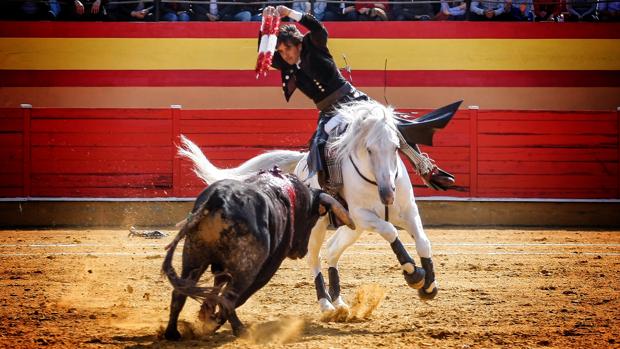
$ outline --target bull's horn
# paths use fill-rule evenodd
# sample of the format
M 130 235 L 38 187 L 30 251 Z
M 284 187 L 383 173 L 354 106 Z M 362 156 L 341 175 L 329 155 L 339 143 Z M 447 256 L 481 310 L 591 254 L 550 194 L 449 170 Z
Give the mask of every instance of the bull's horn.
M 348 211 L 335 199 L 331 196 L 325 193 L 321 193 L 319 196 L 320 203 L 326 207 L 331 211 L 345 224 L 350 228 L 354 230 L 356 229 L 355 225 Z

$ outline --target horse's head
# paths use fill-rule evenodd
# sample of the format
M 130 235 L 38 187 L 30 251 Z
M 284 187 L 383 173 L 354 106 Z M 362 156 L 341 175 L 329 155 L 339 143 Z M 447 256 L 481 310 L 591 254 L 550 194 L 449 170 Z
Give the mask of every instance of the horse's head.
M 399 140 L 393 117 L 393 109 L 386 107 L 375 101 L 362 101 L 343 106 L 339 111 L 348 124 L 346 131 L 331 143 L 330 150 L 337 154 L 338 161 L 342 161 L 350 156 L 364 176 L 376 183 L 381 201 L 385 205 L 390 205 L 394 202 L 395 181 L 398 171 L 398 156 Z

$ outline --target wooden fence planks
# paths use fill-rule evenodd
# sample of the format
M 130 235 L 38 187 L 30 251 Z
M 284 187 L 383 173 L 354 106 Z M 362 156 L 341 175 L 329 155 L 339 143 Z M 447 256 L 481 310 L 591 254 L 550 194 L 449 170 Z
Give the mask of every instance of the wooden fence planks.
M 178 157 L 176 148 L 183 134 L 199 145 L 217 167 L 233 167 L 254 156 L 273 149 L 304 150 L 315 127 L 317 114 L 315 110 L 186 110 L 177 107 L 168 109 L 74 109 L 44 108 L 0 109 L 0 197 L 32 196 L 55 197 L 193 197 L 205 187 L 192 171 L 190 162 Z M 618 134 L 620 119 L 617 112 L 599 112 L 507 111 L 470 109 L 459 111 L 448 126 L 436 134 L 433 147 L 420 146 L 438 165 L 456 176 L 456 190 L 438 192 L 426 188 L 409 163 L 405 162 L 417 196 L 438 196 L 506 198 L 620 198 L 620 144 Z M 424 115 L 428 110 L 416 110 L 416 116 Z

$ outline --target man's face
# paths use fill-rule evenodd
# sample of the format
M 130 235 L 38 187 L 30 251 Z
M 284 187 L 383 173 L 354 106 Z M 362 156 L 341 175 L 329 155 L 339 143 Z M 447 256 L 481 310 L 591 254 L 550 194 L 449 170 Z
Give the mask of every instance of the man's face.
M 276 48 L 282 58 L 289 64 L 292 65 L 297 63 L 299 59 L 300 55 L 301 47 L 301 43 L 296 45 L 288 46 L 284 43 L 282 43 Z

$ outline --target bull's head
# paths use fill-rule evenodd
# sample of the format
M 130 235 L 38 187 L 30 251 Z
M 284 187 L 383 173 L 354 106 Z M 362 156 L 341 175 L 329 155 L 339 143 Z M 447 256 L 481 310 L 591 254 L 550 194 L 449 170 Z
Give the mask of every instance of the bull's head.
M 291 248 L 288 257 L 294 259 L 304 257 L 308 250 L 308 244 L 312 229 L 322 215 L 323 216 L 329 212 L 333 212 L 336 217 L 350 228 L 355 230 L 355 225 L 348 211 L 335 199 L 321 190 L 309 189 L 300 183 L 302 190 L 303 194 L 297 189 L 297 204 L 301 207 L 296 207 L 294 235 Z M 309 203 L 309 206 L 303 207 L 305 202 Z M 302 196 L 306 196 L 305 200 Z

